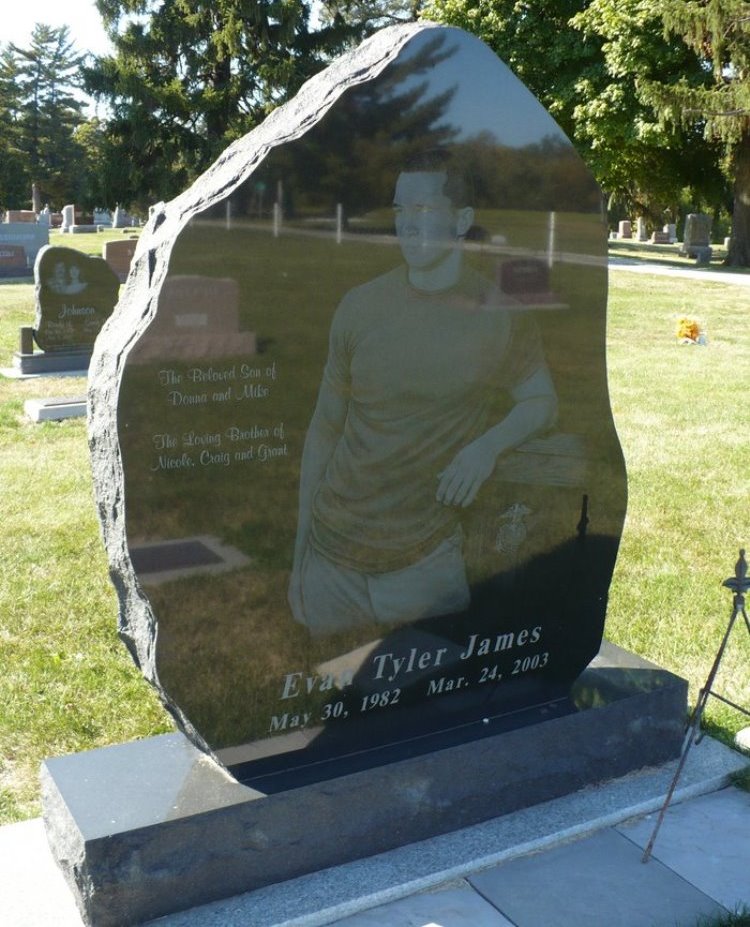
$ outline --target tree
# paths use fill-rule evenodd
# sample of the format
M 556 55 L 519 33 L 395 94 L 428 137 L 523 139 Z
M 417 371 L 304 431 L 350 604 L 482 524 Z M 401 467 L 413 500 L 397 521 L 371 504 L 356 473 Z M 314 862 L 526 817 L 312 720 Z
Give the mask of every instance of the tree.
M 679 36 L 702 67 L 703 79 L 699 84 L 683 78 L 671 83 L 655 80 L 644 85 L 644 96 L 655 108 L 666 123 L 699 128 L 705 137 L 723 146 L 728 172 L 733 182 L 732 232 L 727 262 L 731 266 L 750 267 L 750 8 L 746 0 L 648 0 L 649 6 L 660 11 L 667 33 Z
M 680 124 L 661 119 L 645 90 L 654 80 L 669 85 L 679 81 L 695 87 L 703 83 L 706 74 L 699 60 L 684 43 L 665 34 L 659 5 L 648 0 L 592 0 L 571 19 L 571 25 L 588 37 L 595 36 L 601 47 L 603 69 L 597 82 L 582 82 L 580 99 L 573 111 L 575 139 L 586 147 L 591 168 L 606 191 L 632 214 L 649 217 L 656 223 L 667 210 L 676 218 L 680 199 L 687 198 L 693 208 L 710 204 L 718 211 L 726 199 L 726 182 L 720 167 L 721 151 L 710 139 L 706 139 L 697 123 Z
M 19 102 L 17 94 L 18 65 L 16 56 L 8 46 L 0 49 L 0 123 L 3 127 L 3 131 L 0 135 L 0 207 L 20 208 L 28 197 L 31 185 L 22 150 L 19 146 Z
M 319 15 L 322 22 L 336 28 L 344 41 L 349 42 L 360 41 L 378 29 L 391 25 L 418 21 L 424 5 L 424 0 L 321 0 L 319 7 Z
M 715 147 L 705 142 L 698 131 L 664 124 L 638 92 L 643 75 L 667 74 L 672 80 L 683 74 L 700 75 L 700 66 L 682 43 L 665 39 L 661 20 L 639 0 L 433 0 L 424 12 L 428 17 L 459 26 L 481 37 L 538 97 L 574 143 L 612 202 L 627 213 L 648 216 L 657 222 L 668 207 L 674 213 L 684 187 L 693 190 L 693 199 L 722 198 L 723 190 Z
M 3 97 L 7 99 L 13 93 L 12 130 L 15 145 L 24 160 L 26 178 L 39 185 L 44 197 L 60 205 L 74 197 L 81 174 L 81 153 L 74 139 L 75 128 L 83 121 L 82 112 L 83 105 L 72 93 L 78 82 L 78 71 L 83 59 L 75 50 L 66 26 L 54 28 L 38 23 L 33 29 L 29 48 L 11 44 L 5 50 L 2 66 Z M 10 79 L 14 85 L 14 92 L 9 87 Z
M 337 27 L 330 26 L 314 32 L 309 29 L 309 7 L 302 0 L 96 0 L 116 54 L 100 58 L 84 72 L 88 91 L 108 104 L 112 114 L 108 137 L 130 166 L 128 198 L 150 203 L 176 194 L 201 171 L 233 140 L 255 127 L 270 110 L 294 94 L 304 81 L 322 66 L 322 50 L 343 40 Z

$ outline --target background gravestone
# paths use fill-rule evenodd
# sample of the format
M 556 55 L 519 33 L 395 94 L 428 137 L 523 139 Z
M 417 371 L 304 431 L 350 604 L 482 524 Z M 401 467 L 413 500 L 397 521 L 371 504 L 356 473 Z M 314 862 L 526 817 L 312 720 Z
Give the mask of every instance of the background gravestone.
M 105 537 L 121 595 L 121 634 L 189 737 L 247 781 L 286 771 L 303 779 L 338 774 L 346 763 L 382 763 L 383 748 L 423 750 L 576 710 L 569 688 L 599 650 L 610 583 L 625 513 L 625 472 L 608 402 L 605 365 L 606 235 L 600 190 L 559 127 L 505 66 L 481 43 L 456 29 L 421 27 L 398 33 L 383 67 L 348 82 L 300 120 L 315 89 L 307 88 L 283 117 L 294 124 L 275 135 L 274 118 L 228 151 L 192 190 L 155 213 L 137 251 L 134 282 L 96 351 L 92 388 L 92 449 Z M 349 421 L 370 417 L 357 434 L 337 432 L 337 465 L 354 473 L 336 483 L 317 482 L 312 546 L 365 565 L 353 571 L 379 592 L 378 612 L 333 610 L 307 586 L 305 610 L 295 612 L 288 597 L 305 535 L 299 512 L 327 385 L 333 383 Z M 193 277 L 214 288 L 217 303 L 232 280 L 239 313 L 230 330 L 255 334 L 247 348 L 229 338 L 222 352 L 201 360 L 170 353 L 165 335 L 171 287 Z M 435 497 L 462 450 L 510 415 L 520 429 L 521 443 L 498 455 L 474 497 L 452 505 Z M 215 573 L 212 553 L 194 546 L 179 580 L 153 583 L 160 550 L 200 536 L 212 537 L 250 558 L 237 570 Z M 453 237 L 460 271 L 444 290 L 420 288 L 422 253 L 443 233 Z M 445 554 L 466 583 L 445 579 L 445 605 L 425 609 L 406 600 L 404 570 L 425 568 L 430 589 L 447 575 L 436 561 Z M 534 427 L 514 409 L 539 378 L 550 385 L 558 408 Z M 432 191 L 450 206 L 415 203 L 414 175 L 453 174 L 455 164 L 462 179 Z M 447 232 L 427 232 L 415 251 L 410 226 L 449 215 Z M 433 535 L 406 548 L 405 536 L 434 523 Z M 333 496 L 352 491 L 342 507 Z
M 0 222 L 0 251 L 8 248 L 15 249 L 21 246 L 24 250 L 26 259 L 26 273 L 31 274 L 33 264 L 40 249 L 49 244 L 49 225 L 40 223 L 33 224 L 29 222 L 20 221 L 10 222 Z
M 710 260 L 711 252 L 710 242 L 711 226 L 711 216 L 701 213 L 691 213 L 686 216 L 683 244 L 680 249 L 680 253 L 688 257 L 706 261 Z
M 88 256 L 75 249 L 48 245 L 39 252 L 34 269 L 36 288 L 36 314 L 34 336 L 39 347 L 47 353 L 90 350 L 104 323 L 111 314 L 118 300 L 120 280 L 103 259 Z
M 102 257 L 117 275 L 121 283 L 124 283 L 127 278 L 135 251 L 137 240 L 134 236 L 133 238 L 114 240 L 104 243 L 102 250 Z
M 20 245 L 4 244 L 0 243 L 0 277 L 10 276 L 27 275 L 28 269 L 25 248 Z

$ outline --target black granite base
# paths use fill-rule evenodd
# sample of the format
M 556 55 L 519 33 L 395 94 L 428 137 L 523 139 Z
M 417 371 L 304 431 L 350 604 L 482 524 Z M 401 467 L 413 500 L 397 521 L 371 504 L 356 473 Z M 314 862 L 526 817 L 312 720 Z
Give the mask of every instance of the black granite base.
M 272 884 L 494 818 L 675 757 L 680 753 L 687 706 L 687 682 L 629 653 L 607 644 L 570 693 L 578 710 L 511 731 L 273 794 L 261 792 L 237 783 L 178 734 L 47 760 L 42 769 L 44 816 L 51 848 L 74 892 L 86 923 L 98 927 L 126 927 L 164 914 Z

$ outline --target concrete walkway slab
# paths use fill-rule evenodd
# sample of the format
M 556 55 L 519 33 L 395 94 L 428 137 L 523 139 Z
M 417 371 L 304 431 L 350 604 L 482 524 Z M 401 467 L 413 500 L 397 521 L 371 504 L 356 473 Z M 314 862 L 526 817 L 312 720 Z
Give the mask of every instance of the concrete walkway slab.
M 672 808 L 660 829 L 653 850 L 653 855 L 675 872 L 732 912 L 742 905 L 750 906 L 750 793 L 732 787 Z M 658 815 L 652 814 L 636 822 L 619 826 L 617 830 L 643 850 L 651 837 Z
M 674 265 L 643 261 L 634 258 L 610 257 L 608 263 L 610 270 L 625 271 L 640 274 L 674 277 L 678 277 L 737 286 L 750 286 L 750 274 L 738 272 L 710 270 L 687 264 L 683 269 Z
M 82 922 L 72 895 L 47 846 L 42 819 L 36 819 L 0 827 L 0 923 L 6 927 L 82 927 Z
M 466 884 L 462 883 L 454 887 L 440 891 L 416 895 L 336 922 L 332 927 L 399 927 L 515 927 L 512 923 Z
M 715 916 L 725 913 L 720 905 L 655 859 L 644 866 L 640 849 L 616 830 L 608 829 L 574 843 L 562 845 L 545 852 L 518 859 L 470 877 L 469 883 L 519 927 L 635 927 L 672 927 L 694 923 L 702 916 Z

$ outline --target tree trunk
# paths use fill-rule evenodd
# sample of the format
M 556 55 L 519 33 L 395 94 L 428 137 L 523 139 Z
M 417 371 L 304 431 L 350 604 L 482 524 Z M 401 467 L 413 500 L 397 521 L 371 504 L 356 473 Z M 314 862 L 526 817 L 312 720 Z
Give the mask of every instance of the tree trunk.
M 729 266 L 740 267 L 750 267 L 750 130 L 747 130 L 737 145 L 733 155 L 734 179 L 734 194 L 731 237 L 730 246 L 725 264 Z

